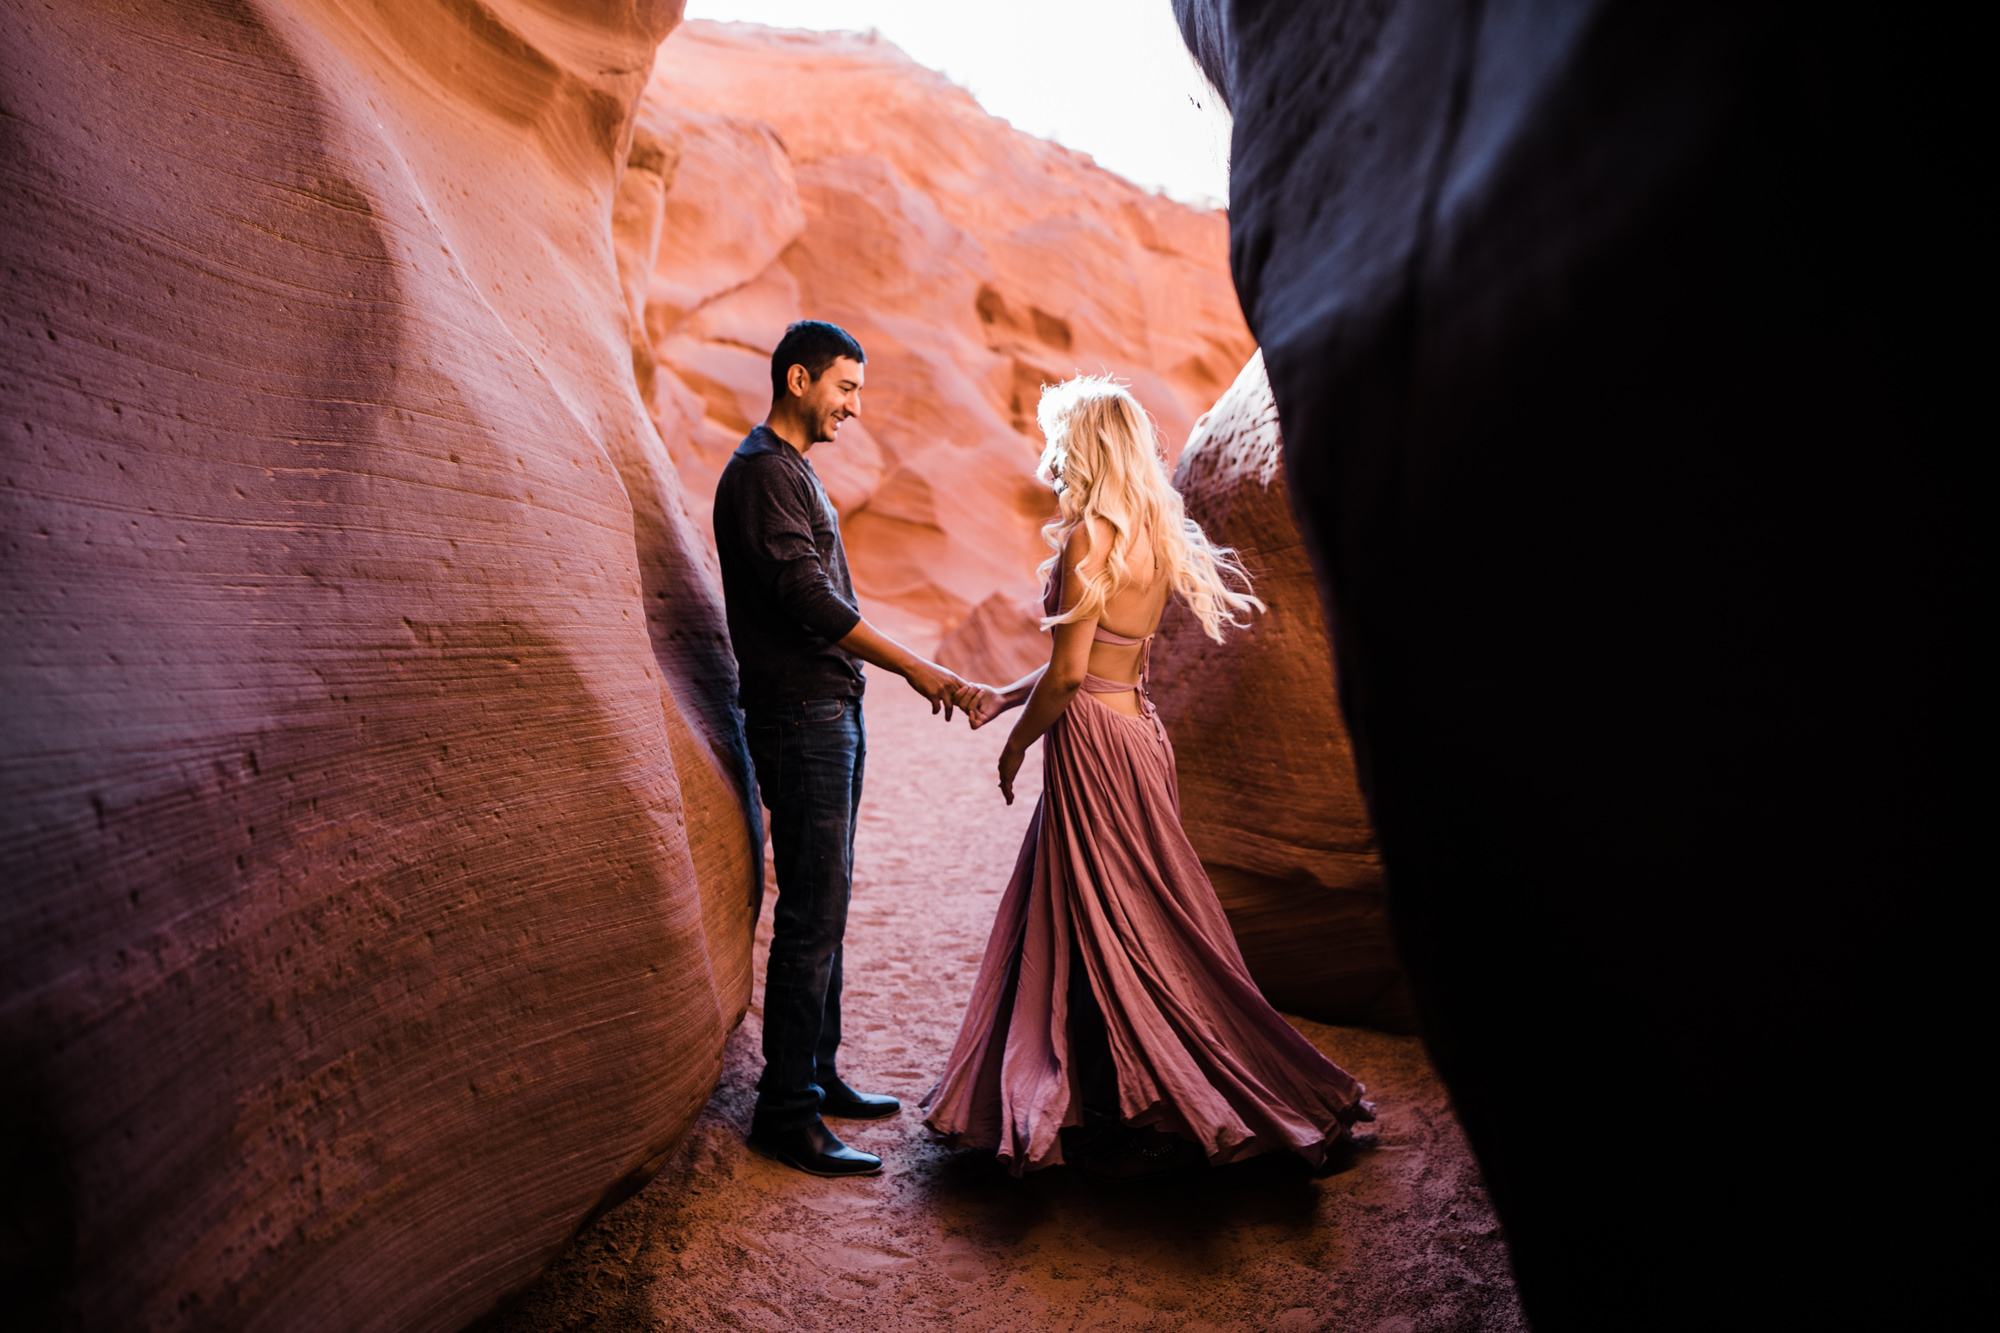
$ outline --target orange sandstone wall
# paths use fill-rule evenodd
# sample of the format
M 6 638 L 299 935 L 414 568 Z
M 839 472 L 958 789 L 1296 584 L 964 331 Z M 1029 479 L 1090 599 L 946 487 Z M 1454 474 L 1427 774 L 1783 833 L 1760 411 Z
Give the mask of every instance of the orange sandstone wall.
M 981 110 L 968 93 L 871 35 L 780 31 L 752 25 L 687 22 L 661 50 L 638 120 L 673 163 L 644 310 L 651 405 L 701 521 L 727 455 L 769 406 L 768 356 L 789 319 L 817 316 L 848 326 L 870 353 L 863 419 L 812 457 L 841 513 L 854 574 L 870 614 L 925 645 L 964 627 L 940 652 L 966 671 L 998 676 L 1025 652 L 1034 567 L 1046 554 L 1036 530 L 1053 510 L 1049 490 L 1031 477 L 1042 442 L 1032 419 L 1040 386 L 1083 370 L 1127 378 L 1171 441 L 1181 441 L 1253 349 L 1227 271 L 1227 219 L 1147 193 L 1068 150 L 1022 133 Z
M 8 238 L 0 383 L 4 726 L 0 733 L 0 1053 L 8 1147 L 9 1297 L 28 1318 L 84 1328 L 457 1329 L 535 1273 L 587 1216 L 656 1169 L 714 1086 L 723 1034 L 745 1005 L 757 874 L 720 612 L 673 468 L 635 391 L 610 223 L 630 117 L 677 4 L 542 5 L 529 0 L 99 5 L 0 2 L 0 229 Z
M 1186 830 L 1210 874 L 1253 975 L 1275 1006 L 1318 1020 L 1413 1031 L 1416 1019 L 1389 932 L 1381 858 L 1358 784 L 1351 744 L 1336 696 L 1328 634 L 1310 564 L 1291 512 L 1276 409 L 1259 353 L 1198 425 L 1180 457 L 1174 480 L 1192 516 L 1214 540 L 1239 550 L 1268 609 L 1218 646 L 1176 600 L 1163 619 L 1151 669 L 1153 695 L 1175 746 Z

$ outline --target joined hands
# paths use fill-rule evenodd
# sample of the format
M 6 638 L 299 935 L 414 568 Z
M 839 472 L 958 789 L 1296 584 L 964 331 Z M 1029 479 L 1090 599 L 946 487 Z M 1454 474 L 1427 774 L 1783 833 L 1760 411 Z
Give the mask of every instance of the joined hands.
M 906 675 L 912 688 L 930 700 L 934 716 L 941 711 L 949 722 L 955 710 L 963 711 L 971 729 L 976 730 L 997 717 L 1010 706 L 1006 694 L 993 686 L 966 681 L 951 670 L 921 659 Z
M 1009 707 L 1005 693 L 991 686 L 977 683 L 966 685 L 966 693 L 959 706 L 965 711 L 971 729 L 976 730 L 994 719 Z
M 955 673 L 930 661 L 917 658 L 903 674 L 912 688 L 930 701 L 934 715 L 942 711 L 947 721 L 951 720 L 954 708 L 972 712 L 967 701 L 972 687 Z

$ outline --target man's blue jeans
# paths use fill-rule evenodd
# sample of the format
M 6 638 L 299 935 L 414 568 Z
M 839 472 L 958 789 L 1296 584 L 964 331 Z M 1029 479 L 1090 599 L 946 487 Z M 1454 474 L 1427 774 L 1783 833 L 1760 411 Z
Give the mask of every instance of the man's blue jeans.
M 768 807 L 778 893 L 766 979 L 763 1038 L 765 1062 L 754 1121 L 757 1130 L 779 1132 L 809 1125 L 816 1119 L 824 1084 L 836 1076 L 836 1056 L 841 1037 L 842 944 L 850 897 L 854 835 L 865 760 L 865 735 L 860 698 L 815 700 L 752 711 L 746 715 L 747 740 L 764 803 Z

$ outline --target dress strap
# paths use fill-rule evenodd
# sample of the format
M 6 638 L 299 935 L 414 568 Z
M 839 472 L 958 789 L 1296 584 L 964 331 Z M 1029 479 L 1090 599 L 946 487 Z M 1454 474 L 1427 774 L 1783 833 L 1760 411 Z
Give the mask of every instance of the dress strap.
M 1094 640 L 1118 646 L 1139 646 L 1141 650 L 1138 663 L 1140 674 L 1139 681 L 1132 683 L 1121 683 L 1093 675 L 1088 675 L 1082 689 L 1092 693 L 1112 693 L 1135 689 L 1145 696 L 1150 664 L 1150 644 L 1157 635 L 1153 634 L 1138 638 L 1122 636 L 1098 626 L 1093 633 Z
M 1139 660 L 1140 676 L 1137 682 L 1122 682 L 1088 673 L 1080 687 L 1084 693 L 1105 694 L 1136 692 L 1142 715 L 1152 723 L 1157 734 L 1164 740 L 1166 734 L 1149 693 L 1150 657 L 1150 644 L 1154 636 L 1150 634 L 1143 639 L 1129 639 L 1099 631 L 1102 641 L 1143 645 Z

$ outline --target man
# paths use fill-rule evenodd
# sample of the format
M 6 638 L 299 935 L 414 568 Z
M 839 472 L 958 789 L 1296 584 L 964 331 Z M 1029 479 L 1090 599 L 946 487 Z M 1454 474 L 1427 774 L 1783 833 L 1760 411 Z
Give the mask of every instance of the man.
M 812 447 L 833 442 L 842 422 L 859 415 L 866 354 L 851 336 L 833 324 L 805 320 L 791 325 L 772 356 L 772 409 L 732 456 L 717 486 L 714 527 L 750 751 L 770 821 L 779 894 L 767 972 L 763 1045 L 766 1062 L 751 1130 L 751 1143 L 797 1169 L 825 1177 L 878 1173 L 881 1158 L 849 1148 L 825 1126 L 821 1118 L 878 1119 L 899 1113 L 897 1099 L 852 1091 L 835 1069 L 841 1034 L 842 942 L 849 899 L 854 831 L 865 758 L 862 661 L 898 673 L 949 719 L 968 687 L 959 678 L 877 632 L 858 612 L 835 511 L 806 457 Z

